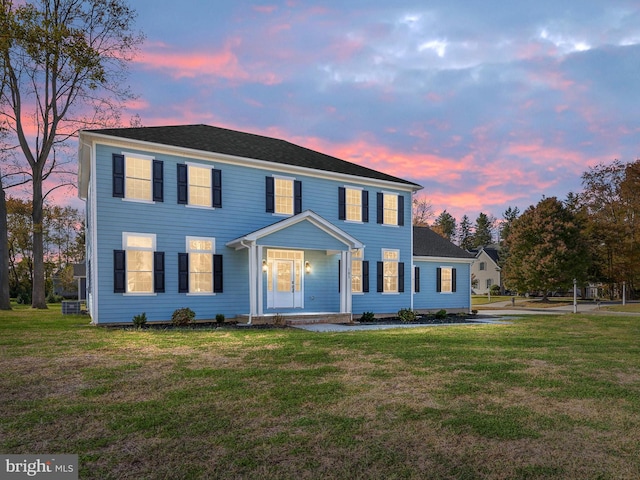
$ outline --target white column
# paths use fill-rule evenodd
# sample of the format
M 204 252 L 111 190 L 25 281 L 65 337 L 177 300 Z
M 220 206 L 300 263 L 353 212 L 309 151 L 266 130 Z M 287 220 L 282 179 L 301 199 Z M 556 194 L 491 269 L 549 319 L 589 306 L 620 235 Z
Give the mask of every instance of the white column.
M 262 268 L 262 261 L 264 257 L 264 247 L 260 246 L 257 246 L 256 251 L 256 264 L 258 273 L 257 282 L 257 315 L 261 317 L 264 313 L 264 308 L 263 287 L 265 275 Z
M 350 250 L 341 252 L 341 273 L 340 271 L 341 284 L 345 287 L 341 289 L 340 298 L 340 313 L 351 313 L 352 309 L 351 273 L 352 255 Z
M 249 323 L 251 323 L 251 318 L 257 314 L 257 272 L 256 259 L 257 257 L 256 252 L 257 248 L 255 243 L 250 243 L 248 250 L 249 284 L 249 292 L 250 318 Z

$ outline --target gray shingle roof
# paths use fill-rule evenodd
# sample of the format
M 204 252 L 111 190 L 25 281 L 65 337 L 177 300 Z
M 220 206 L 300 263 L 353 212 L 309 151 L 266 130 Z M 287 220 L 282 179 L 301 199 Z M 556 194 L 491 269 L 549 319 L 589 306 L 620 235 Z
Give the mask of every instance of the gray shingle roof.
M 474 256 L 452 243 L 435 232 L 428 227 L 417 227 L 413 226 L 413 243 L 414 241 L 413 252 L 414 256 L 420 256 L 443 257 L 470 259 L 474 258 Z
M 344 174 L 409 185 L 418 189 L 422 187 L 418 184 L 349 162 L 282 140 L 253 134 L 200 124 L 201 125 L 191 125 L 87 130 L 93 133 L 153 143 L 224 154 L 241 157 Z

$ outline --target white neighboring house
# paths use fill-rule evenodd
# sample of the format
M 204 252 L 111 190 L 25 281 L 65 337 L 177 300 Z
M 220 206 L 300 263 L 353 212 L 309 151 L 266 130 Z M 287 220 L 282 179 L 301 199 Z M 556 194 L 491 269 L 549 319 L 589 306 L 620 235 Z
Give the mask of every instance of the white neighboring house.
M 472 250 L 470 253 L 474 254 L 476 259 L 473 264 L 471 271 L 472 275 L 477 281 L 477 285 L 473 289 L 474 294 L 487 294 L 492 285 L 502 285 L 501 280 L 501 267 L 498 265 L 499 257 L 497 248 L 486 246 L 481 247 L 477 250 Z

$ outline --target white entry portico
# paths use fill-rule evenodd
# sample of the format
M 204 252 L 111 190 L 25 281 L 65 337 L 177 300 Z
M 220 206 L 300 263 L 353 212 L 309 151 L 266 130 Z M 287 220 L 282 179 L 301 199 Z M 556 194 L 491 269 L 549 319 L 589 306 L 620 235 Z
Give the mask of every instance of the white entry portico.
M 249 303 L 250 307 L 249 318 L 262 316 L 266 313 L 282 311 L 290 312 L 294 310 L 303 313 L 316 313 L 317 306 L 323 302 L 305 302 L 305 292 L 314 280 L 314 276 L 324 270 L 326 275 L 331 275 L 327 270 L 335 267 L 336 289 L 325 291 L 322 295 L 334 296 L 339 309 L 333 313 L 350 314 L 352 309 L 351 274 L 352 252 L 364 248 L 364 244 L 343 230 L 312 211 L 308 210 L 299 214 L 282 220 L 231 241 L 225 245 L 237 250 L 248 249 L 248 259 Z M 338 289 L 338 283 L 347 287 Z M 310 262 L 310 257 L 316 260 Z

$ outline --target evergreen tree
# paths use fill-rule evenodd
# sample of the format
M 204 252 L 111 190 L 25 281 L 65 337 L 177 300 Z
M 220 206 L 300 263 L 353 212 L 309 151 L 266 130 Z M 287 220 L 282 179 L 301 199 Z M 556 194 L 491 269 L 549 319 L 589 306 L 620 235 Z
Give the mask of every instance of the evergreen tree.
M 508 207 L 503 214 L 503 221 L 500 236 L 500 243 L 504 244 L 509 235 L 511 227 L 515 219 L 517 219 L 520 214 L 520 210 L 516 207 Z
M 456 219 L 450 214 L 445 210 L 436 218 L 436 219 L 431 229 L 436 232 L 451 242 L 456 233 Z
M 493 242 L 493 235 L 492 233 L 495 220 L 492 216 L 488 216 L 484 213 L 481 212 L 476 220 L 475 227 L 475 231 L 473 241 L 473 247 L 476 248 L 489 245 Z
M 458 238 L 459 246 L 465 250 L 469 250 L 473 249 L 473 240 L 472 225 L 468 216 L 465 214 L 462 218 L 458 228 Z

